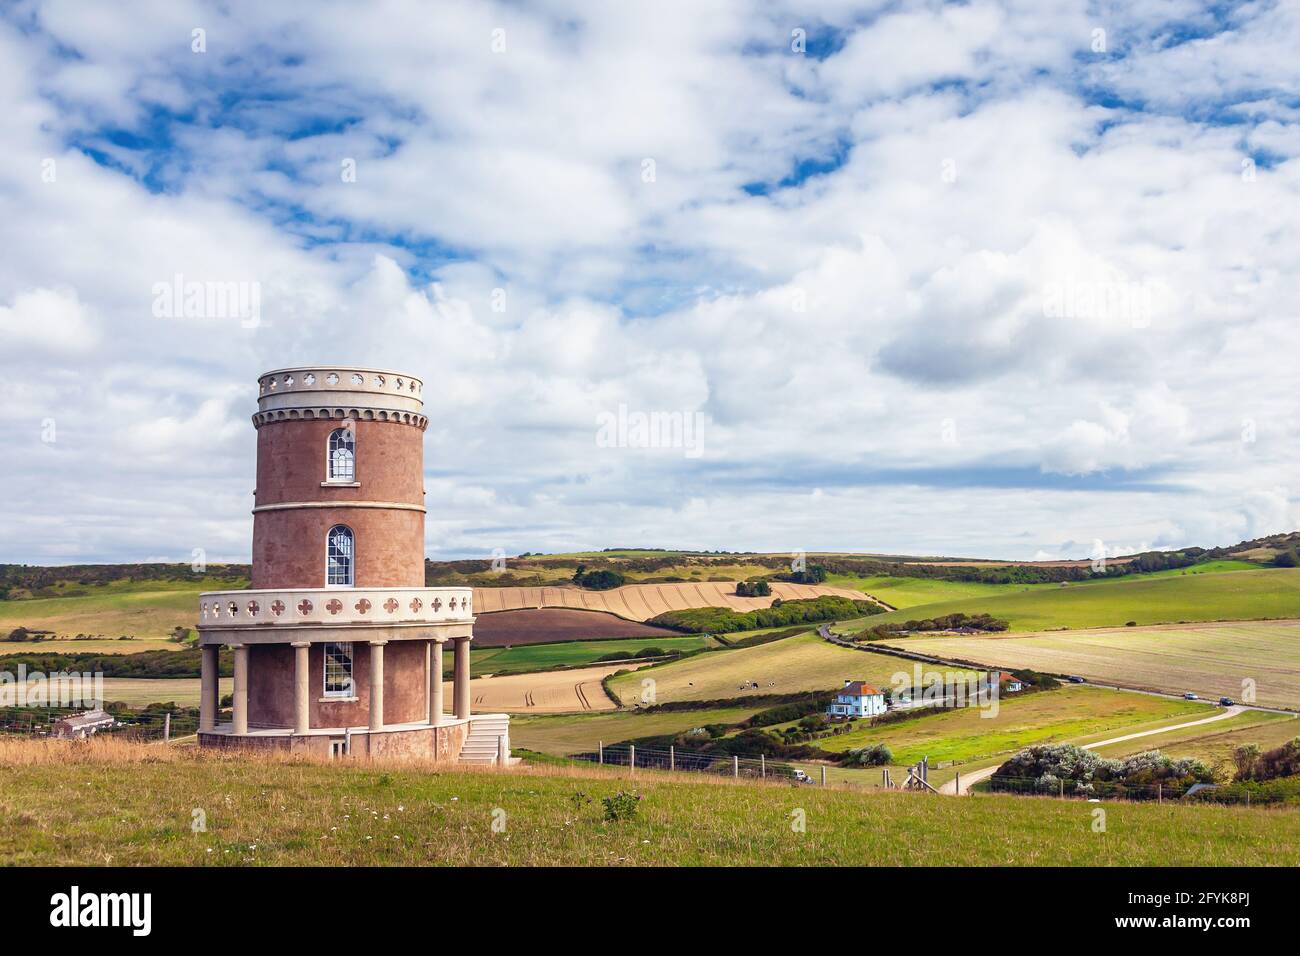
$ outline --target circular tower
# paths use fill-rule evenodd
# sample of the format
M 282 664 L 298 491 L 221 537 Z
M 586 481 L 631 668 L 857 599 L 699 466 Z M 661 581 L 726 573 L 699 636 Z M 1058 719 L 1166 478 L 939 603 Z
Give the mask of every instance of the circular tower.
M 275 370 L 259 377 L 256 478 L 251 589 L 201 594 L 199 631 L 202 659 L 200 743 L 205 746 L 274 746 L 331 753 L 404 754 L 466 760 L 508 759 L 508 719 L 502 715 L 470 715 L 469 643 L 472 636 L 472 588 L 424 588 L 423 382 L 405 373 L 352 367 L 316 366 Z M 233 678 L 229 723 L 224 722 L 219 679 L 222 647 L 230 649 Z M 454 646 L 453 714 L 444 714 L 443 647 L 450 640 Z
M 273 371 L 260 377 L 258 411 L 252 418 L 258 432 L 253 541 L 253 589 L 331 587 L 423 587 L 424 578 L 423 432 L 426 426 L 420 379 L 394 372 L 368 369 L 300 368 Z

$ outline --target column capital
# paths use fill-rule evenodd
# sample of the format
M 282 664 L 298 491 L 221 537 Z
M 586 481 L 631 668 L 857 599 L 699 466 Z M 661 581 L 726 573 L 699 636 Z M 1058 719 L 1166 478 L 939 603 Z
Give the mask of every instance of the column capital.
M 236 643 L 228 643 L 223 646 L 235 650 L 242 649 L 248 646 L 242 643 L 234 642 Z
M 376 646 L 383 646 L 388 645 L 389 641 L 385 639 L 381 640 L 369 640 L 368 644 L 373 647 Z
M 290 646 L 297 648 L 311 648 L 311 642 L 292 642 Z

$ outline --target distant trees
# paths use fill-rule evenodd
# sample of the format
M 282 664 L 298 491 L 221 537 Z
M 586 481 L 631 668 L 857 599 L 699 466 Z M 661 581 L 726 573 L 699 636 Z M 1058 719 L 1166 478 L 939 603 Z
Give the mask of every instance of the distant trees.
M 743 597 L 759 597 L 771 595 L 771 589 L 767 580 L 763 579 L 756 579 L 747 581 L 737 582 L 735 595 Z
M 1233 753 L 1233 760 L 1236 767 L 1236 780 L 1241 781 L 1245 780 L 1264 781 L 1300 774 L 1300 737 L 1291 740 L 1277 748 L 1262 752 L 1257 745 L 1247 745 L 1236 748 Z
M 594 590 L 606 590 L 621 586 L 625 583 L 625 576 L 620 572 L 608 569 L 601 569 L 588 571 L 584 565 L 578 565 L 572 579 L 574 583 L 583 588 Z
M 1274 567 L 1293 568 L 1300 564 L 1300 560 L 1298 560 L 1296 551 L 1294 548 L 1278 551 L 1273 560 Z
M 669 611 L 650 619 L 645 623 L 691 633 L 724 633 L 841 619 L 883 613 L 883 609 L 874 603 L 835 596 L 773 602 L 773 607 L 747 612 L 739 612 L 726 608 L 711 607 Z

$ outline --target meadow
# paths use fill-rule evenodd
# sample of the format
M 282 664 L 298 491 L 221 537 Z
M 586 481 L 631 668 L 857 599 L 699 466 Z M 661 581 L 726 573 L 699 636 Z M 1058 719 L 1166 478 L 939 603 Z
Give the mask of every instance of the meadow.
M 1095 734 L 1116 735 L 1131 727 L 1176 717 L 1192 720 L 1212 714 L 1215 708 L 1208 704 L 1088 687 L 1068 687 L 1056 691 L 1001 698 L 996 716 L 984 717 L 981 708 L 962 708 L 832 737 L 816 742 L 824 750 L 838 752 L 880 742 L 889 745 L 897 765 L 910 765 L 929 755 L 932 762 L 967 762 L 1009 754 L 1033 744 L 1073 740 Z
M 982 598 L 1055 587 L 1048 584 L 994 584 L 882 575 L 861 577 L 847 574 L 828 575 L 826 584 L 859 591 L 895 608 L 902 609 L 946 601 Z
M 1246 681 L 1253 681 L 1258 705 L 1300 709 L 1300 622 L 1245 622 L 1147 628 L 1114 628 L 1019 635 L 914 637 L 890 642 L 921 653 L 1008 668 L 1026 668 L 1060 674 L 1075 674 L 1097 681 L 1172 693 L 1194 692 L 1204 697 L 1242 697 Z M 1242 576 L 1255 578 L 1268 572 L 1258 572 Z
M 710 724 L 737 724 L 764 708 L 738 706 L 686 711 L 664 711 L 645 713 L 630 711 L 596 714 L 511 717 L 511 746 L 559 756 L 593 750 L 601 740 L 607 744 L 637 738 L 681 733 Z
M 520 767 L 505 771 L 373 762 L 335 763 L 250 755 L 225 757 L 191 748 L 95 741 L 84 744 L 0 740 L 5 787 L 0 792 L 0 860 L 11 865 L 320 865 L 583 865 L 636 867 L 660 865 L 819 866 L 880 865 L 1300 865 L 1300 810 L 1109 804 L 1106 833 L 1093 833 L 1088 803 L 992 796 L 962 799 L 895 793 L 870 794 L 779 783 L 746 783 L 606 768 Z M 635 819 L 605 822 L 600 799 L 628 788 L 641 795 Z M 204 810 L 205 831 L 192 831 L 194 809 Z M 804 811 L 805 832 L 791 826 L 794 810 Z
M 628 707 L 642 698 L 643 680 L 653 680 L 654 700 L 659 703 L 683 700 L 709 700 L 736 699 L 739 703 L 746 695 L 781 694 L 838 688 L 848 679 L 866 680 L 883 690 L 889 687 L 893 674 L 911 671 L 911 663 L 896 657 L 848 649 L 828 643 L 812 632 L 753 647 L 708 652 L 675 662 L 654 666 L 611 679 L 610 687 Z
M 985 612 L 1009 622 L 1011 631 L 1122 626 L 1131 620 L 1138 625 L 1171 623 L 1300 618 L 1300 569 L 1269 569 L 1224 571 L 1192 574 L 1181 571 L 1128 576 L 1095 582 L 1054 585 L 983 597 L 965 598 L 918 605 L 861 621 L 864 626 L 929 618 L 959 612 L 971 614 Z
M 471 656 L 471 675 L 478 676 L 485 674 L 522 673 L 561 667 L 579 667 L 592 664 L 601 656 L 616 653 L 637 653 L 643 650 L 657 649 L 684 653 L 719 645 L 704 635 L 675 636 L 665 637 L 657 636 L 646 639 L 616 639 L 601 641 L 574 641 L 549 644 L 535 644 L 496 648 L 474 646 Z M 445 672 L 451 674 L 452 663 L 448 660 Z
M 1263 750 L 1272 749 L 1300 736 L 1300 717 L 1268 712 L 1248 711 L 1209 725 L 1170 732 L 1150 740 L 1127 741 L 1098 748 L 1095 752 L 1106 757 L 1120 757 L 1154 748 L 1173 757 L 1194 757 L 1211 766 L 1230 766 L 1232 753 L 1237 746 L 1255 744 Z
M 50 590 L 63 595 L 0 601 L 0 631 L 7 632 L 19 626 L 34 630 L 43 630 L 69 637 L 79 634 L 96 635 L 111 639 L 126 635 L 141 639 L 165 639 L 177 626 L 193 628 L 197 621 L 198 594 L 204 590 L 223 590 L 232 588 L 230 581 L 197 579 L 192 581 L 118 581 L 110 584 L 79 587 L 63 584 Z

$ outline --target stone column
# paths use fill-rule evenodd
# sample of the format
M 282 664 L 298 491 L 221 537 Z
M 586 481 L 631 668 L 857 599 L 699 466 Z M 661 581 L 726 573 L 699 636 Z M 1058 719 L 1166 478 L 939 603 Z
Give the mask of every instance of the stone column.
M 383 694 L 384 668 L 383 651 L 386 641 L 370 641 L 371 664 L 370 669 L 370 731 L 381 731 L 384 726 L 383 706 L 384 698 Z
M 219 693 L 219 645 L 203 645 L 201 649 L 201 680 L 200 731 L 211 731 L 215 729 L 220 700 Z
M 455 715 L 457 719 L 466 719 L 471 715 L 470 672 L 470 637 L 459 637 L 454 639 L 454 693 Z
M 235 654 L 234 663 L 233 720 L 233 733 L 238 734 L 248 734 L 248 684 L 249 650 L 248 645 L 238 644 L 231 644 Z
M 444 667 L 443 640 L 430 640 L 429 693 L 430 710 L 429 723 L 435 726 L 442 724 L 444 719 L 443 711 L 444 705 L 443 672 Z
M 295 655 L 294 678 L 294 723 L 293 732 L 297 735 L 304 735 L 308 732 L 310 723 L 310 696 L 309 692 L 310 680 L 310 662 L 309 658 L 310 642 L 294 642 L 293 646 Z

